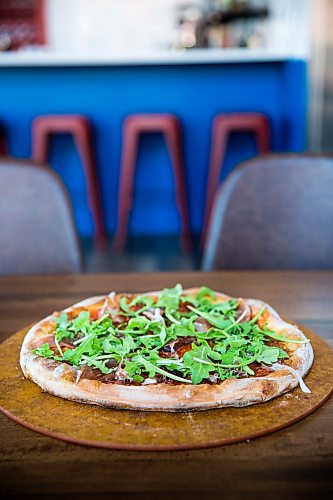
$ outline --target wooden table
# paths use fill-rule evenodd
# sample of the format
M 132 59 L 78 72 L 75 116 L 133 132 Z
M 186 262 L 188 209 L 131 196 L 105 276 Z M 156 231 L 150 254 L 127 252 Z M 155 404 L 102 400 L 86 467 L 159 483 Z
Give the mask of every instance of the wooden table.
M 149 498 L 167 499 L 176 498 L 258 498 L 258 494 L 265 498 L 320 498 L 333 492 L 333 399 L 304 420 L 286 429 L 252 441 L 219 448 L 186 452 L 127 452 L 83 447 L 48 438 L 21 427 L 0 413 L 0 486 L 0 493 L 25 496 L 39 494 L 41 498 L 67 494 L 72 498 L 112 498 L 135 498 L 139 500 Z M 180 282 L 185 286 L 204 284 L 236 296 L 248 296 L 260 298 L 270 303 L 283 315 L 311 328 L 333 345 L 333 272 L 218 272 L 212 273 L 182 273 L 87 275 L 56 277 L 0 277 L 0 341 L 23 327 L 82 298 L 115 289 L 119 291 L 140 291 L 157 289 Z

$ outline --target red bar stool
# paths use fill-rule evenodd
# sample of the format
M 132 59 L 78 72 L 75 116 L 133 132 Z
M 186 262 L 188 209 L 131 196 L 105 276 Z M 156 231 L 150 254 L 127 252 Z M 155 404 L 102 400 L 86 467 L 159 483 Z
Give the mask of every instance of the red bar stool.
M 265 115 L 258 113 L 235 113 L 233 114 L 219 114 L 214 118 L 212 130 L 211 153 L 207 187 L 205 212 L 201 243 L 203 245 L 205 240 L 215 195 L 218 187 L 227 146 L 228 139 L 231 133 L 247 131 L 254 134 L 257 144 L 258 154 L 267 154 L 270 150 L 270 131 L 269 120 Z
M 49 151 L 49 138 L 51 134 L 64 133 L 68 133 L 72 135 L 81 158 L 87 185 L 88 203 L 91 211 L 94 224 L 94 237 L 97 248 L 104 251 L 107 247 L 107 240 L 101 202 L 92 138 L 92 133 L 90 121 L 84 116 L 80 115 L 45 115 L 37 117 L 33 122 L 32 127 L 32 159 L 37 162 L 42 163 L 47 163 Z
M 158 132 L 164 135 L 170 154 L 172 161 L 174 173 L 176 197 L 176 201 L 180 214 L 182 226 L 181 235 L 181 240 L 184 251 L 191 251 L 192 247 L 188 211 L 184 166 L 182 152 L 181 127 L 180 122 L 176 116 L 169 114 L 138 114 L 127 117 L 124 122 L 123 131 L 122 159 L 121 164 L 120 183 L 118 203 L 118 220 L 117 231 L 113 243 L 113 249 L 119 252 L 123 250 L 127 241 L 128 221 L 133 202 L 132 198 L 135 170 L 140 134 Z

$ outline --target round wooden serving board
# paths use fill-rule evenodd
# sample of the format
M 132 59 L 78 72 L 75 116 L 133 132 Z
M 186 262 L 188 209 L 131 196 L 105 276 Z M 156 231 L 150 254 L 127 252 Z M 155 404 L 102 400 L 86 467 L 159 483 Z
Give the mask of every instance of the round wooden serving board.
M 167 450 L 205 448 L 239 442 L 268 434 L 288 426 L 302 419 L 313 412 L 329 398 L 333 391 L 333 359 L 331 350 L 321 339 L 310 330 L 304 327 L 303 331 L 311 340 L 315 355 L 315 361 L 305 381 L 312 392 L 308 394 L 303 393 L 298 387 L 291 392 L 264 403 L 242 408 L 226 408 L 207 411 L 180 413 L 149 412 L 107 409 L 96 406 L 77 403 L 56 397 L 44 392 L 33 382 L 24 378 L 19 363 L 19 354 L 21 345 L 28 328 L 24 329 L 7 339 L 0 347 L 0 410 L 19 424 L 46 435 L 69 442 L 98 447 L 131 450 Z

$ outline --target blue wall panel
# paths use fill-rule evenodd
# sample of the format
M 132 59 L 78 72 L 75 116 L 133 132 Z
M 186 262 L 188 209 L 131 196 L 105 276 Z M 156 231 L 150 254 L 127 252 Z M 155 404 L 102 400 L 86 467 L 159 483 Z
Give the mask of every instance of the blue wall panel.
M 103 206 L 109 233 L 115 232 L 121 144 L 121 130 L 123 118 L 132 113 L 168 112 L 178 114 L 183 126 L 185 163 L 190 203 L 191 226 L 194 232 L 199 232 L 202 222 L 210 143 L 211 124 L 214 116 L 220 112 L 255 111 L 266 113 L 271 121 L 273 151 L 301 151 L 305 149 L 306 123 L 306 63 L 302 61 L 229 64 L 156 66 L 60 67 L 0 68 L 0 120 L 7 131 L 11 155 L 28 158 L 31 150 L 31 122 L 38 114 L 61 113 L 78 113 L 87 115 L 92 120 L 99 173 L 102 185 Z M 134 200 L 134 210 L 130 224 L 130 233 L 176 233 L 179 229 L 179 218 L 174 203 L 174 187 L 170 161 L 163 138 L 156 134 L 142 138 L 139 155 Z M 59 135 L 52 143 L 50 163 L 62 177 L 70 192 L 80 233 L 85 236 L 92 235 L 92 223 L 86 200 L 84 180 L 78 156 L 69 137 Z M 248 135 L 236 134 L 229 142 L 223 177 L 239 162 L 254 155 L 256 151 L 253 140 Z

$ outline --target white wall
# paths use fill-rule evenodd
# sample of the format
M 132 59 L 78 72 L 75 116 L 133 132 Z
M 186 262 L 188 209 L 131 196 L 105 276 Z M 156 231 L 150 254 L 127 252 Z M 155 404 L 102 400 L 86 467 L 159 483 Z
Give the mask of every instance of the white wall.
M 268 23 L 268 28 L 267 32 L 270 45 L 271 48 L 284 51 L 288 50 L 292 51 L 295 56 L 308 57 L 310 52 L 310 4 L 317 0 L 268 0 L 270 10 L 272 14 L 272 18 Z
M 175 20 L 174 9 L 184 1 L 182 0 L 47 0 L 47 19 L 49 43 L 51 49 L 62 51 L 101 51 L 111 53 L 118 52 L 143 52 L 161 49 L 165 49 L 170 45 L 175 27 Z
M 140 52 L 149 52 L 168 49 L 174 39 L 176 24 L 176 8 L 185 4 L 203 4 L 211 0 L 46 0 L 49 45 L 52 50 L 74 52 L 78 51 L 105 52 L 111 54 L 122 54 Z M 309 52 L 309 3 L 317 0 L 252 0 L 258 4 L 268 4 L 274 17 L 263 24 L 263 29 L 267 38 L 266 48 L 278 51 L 288 51 L 293 55 L 306 56 Z

